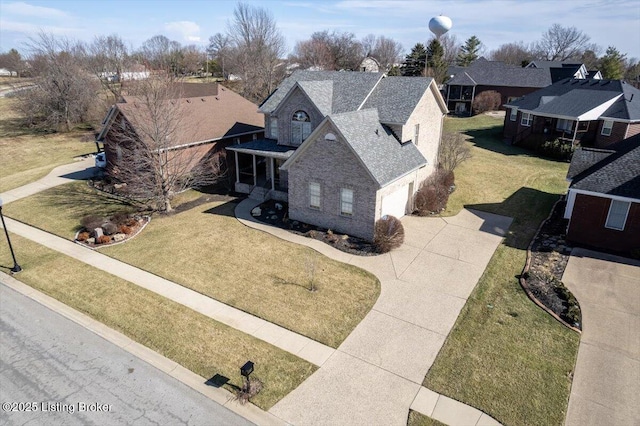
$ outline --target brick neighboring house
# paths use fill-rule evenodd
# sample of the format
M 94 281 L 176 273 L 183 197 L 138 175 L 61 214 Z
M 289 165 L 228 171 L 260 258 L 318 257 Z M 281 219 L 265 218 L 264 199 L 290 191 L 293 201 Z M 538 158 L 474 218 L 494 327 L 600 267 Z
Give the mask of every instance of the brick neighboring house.
M 625 253 L 635 249 L 640 249 L 640 134 L 613 145 L 608 149 L 579 148 L 574 153 L 567 177 L 571 182 L 568 192 L 564 217 L 569 220 L 567 239 L 578 244 Z
M 583 79 L 600 77 L 600 73 L 596 71 L 589 72 L 583 64 L 553 61 L 535 61 L 523 68 L 498 61 L 489 61 L 482 57 L 467 67 L 451 66 L 448 74 L 452 76 L 446 83 L 444 94 L 449 110 L 458 115 L 472 115 L 472 105 L 475 98 L 481 93 L 487 91 L 497 91 L 501 96 L 501 106 L 567 77 Z
M 259 109 L 265 116 L 267 138 L 229 147 L 236 155 L 237 173 L 236 190 L 259 200 L 270 199 L 289 201 L 289 219 L 302 221 L 369 240 L 373 239 L 375 221 L 385 215 L 402 216 L 411 211 L 413 197 L 419 186 L 435 169 L 446 106 L 433 78 L 389 77 L 382 73 L 315 71 L 296 71 L 282 83 Z
M 166 102 L 178 103 L 177 113 L 181 116 L 168 149 L 175 155 L 180 155 L 189 163 L 186 167 L 191 168 L 204 159 L 217 156 L 226 163 L 226 146 L 258 139 L 264 137 L 264 116 L 257 111 L 258 106 L 227 88 L 215 84 L 177 83 L 179 96 Z M 103 121 L 103 126 L 95 141 L 103 143 L 107 164 L 106 170 L 113 177 L 118 178 L 118 165 L 122 158 L 124 140 L 121 130 L 123 126 L 136 132 L 136 120 L 140 119 L 141 113 L 138 109 L 140 101 L 136 96 L 123 96 L 122 100 L 112 106 Z M 224 164 L 232 171 L 234 163 Z
M 580 79 L 567 78 L 505 105 L 507 111 L 504 121 L 503 134 L 505 141 L 514 144 L 526 142 L 541 143 L 545 141 L 558 139 L 563 142 L 587 146 L 604 147 L 640 133 L 640 91 L 622 80 Z

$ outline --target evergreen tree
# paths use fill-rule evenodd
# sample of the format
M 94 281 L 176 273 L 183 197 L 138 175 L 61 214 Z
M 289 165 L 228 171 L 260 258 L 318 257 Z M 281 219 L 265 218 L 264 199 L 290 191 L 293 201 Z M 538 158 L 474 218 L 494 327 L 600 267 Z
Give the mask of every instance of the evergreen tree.
M 427 53 L 423 44 L 418 42 L 412 49 L 410 53 L 406 57 L 400 71 L 403 76 L 422 76 L 424 72 L 426 61 L 426 57 Z
M 625 64 L 626 54 L 621 54 L 614 46 L 609 46 L 606 51 L 606 53 L 601 59 L 600 66 L 600 70 L 604 79 L 622 79 L 625 72 Z
M 448 66 L 444 58 L 444 50 L 440 42 L 435 37 L 430 42 L 427 48 L 427 75 L 433 77 L 438 84 L 442 84 L 447 76 L 447 70 Z
M 466 40 L 465 44 L 461 47 L 456 62 L 458 66 L 467 67 L 474 61 L 478 58 L 478 54 L 482 44 L 481 42 L 475 35 Z

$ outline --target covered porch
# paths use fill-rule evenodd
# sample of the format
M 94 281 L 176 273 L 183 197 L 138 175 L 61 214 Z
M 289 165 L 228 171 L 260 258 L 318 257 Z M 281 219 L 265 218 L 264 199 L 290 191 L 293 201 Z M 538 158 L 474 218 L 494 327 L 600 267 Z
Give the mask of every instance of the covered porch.
M 281 201 L 288 201 L 288 177 L 286 171 L 281 171 L 280 166 L 295 152 L 295 147 L 278 145 L 276 140 L 262 139 L 226 147 L 227 150 L 234 152 L 235 170 L 236 177 L 235 188 L 236 192 L 248 194 L 253 198 L 260 200 L 273 199 Z

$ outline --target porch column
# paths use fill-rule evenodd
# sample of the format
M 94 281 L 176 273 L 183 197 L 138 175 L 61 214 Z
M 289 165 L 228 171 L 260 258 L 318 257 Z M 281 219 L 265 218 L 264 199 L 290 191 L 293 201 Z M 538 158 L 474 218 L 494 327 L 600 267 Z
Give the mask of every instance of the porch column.
M 572 146 L 575 145 L 576 135 L 577 137 L 577 131 L 579 123 L 579 120 L 576 120 L 575 123 L 575 127 L 572 140 Z
M 235 163 L 236 179 L 236 183 L 238 183 L 240 182 L 239 177 L 239 169 L 238 152 L 236 151 L 234 151 L 235 157 Z
M 252 155 L 253 163 L 253 170 L 254 186 L 257 186 L 257 180 L 256 163 L 256 157 L 253 153 Z
M 271 168 L 270 172 L 271 176 L 271 189 L 274 190 L 275 190 L 275 174 L 274 170 L 275 164 L 274 157 L 270 158 L 270 162 Z

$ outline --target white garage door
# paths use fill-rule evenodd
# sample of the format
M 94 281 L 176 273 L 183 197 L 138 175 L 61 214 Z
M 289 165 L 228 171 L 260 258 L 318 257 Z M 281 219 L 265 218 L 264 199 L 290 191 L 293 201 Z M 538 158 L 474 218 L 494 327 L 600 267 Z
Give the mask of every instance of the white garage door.
M 405 185 L 390 194 L 383 197 L 382 202 L 382 206 L 381 217 L 385 215 L 391 215 L 399 218 L 404 216 L 408 200 L 409 186 Z

